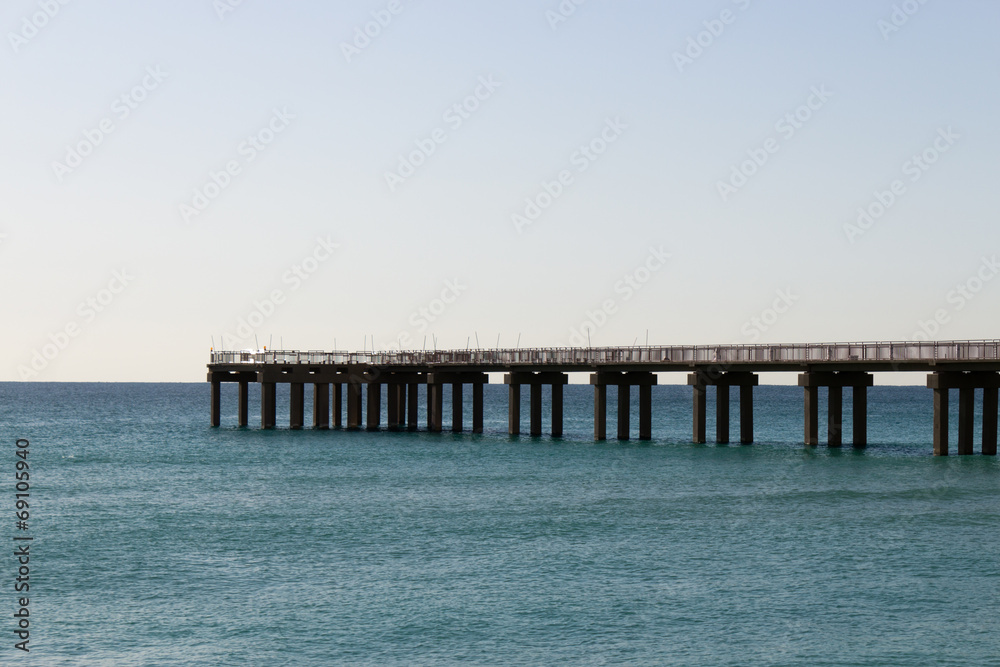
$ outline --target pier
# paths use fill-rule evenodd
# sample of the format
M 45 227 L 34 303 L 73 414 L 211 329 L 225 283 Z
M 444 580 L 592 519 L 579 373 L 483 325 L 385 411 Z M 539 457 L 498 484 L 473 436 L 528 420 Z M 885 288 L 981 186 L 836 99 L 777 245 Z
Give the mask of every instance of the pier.
M 996 455 L 1000 372 L 1000 340 L 966 341 L 694 346 L 656 346 L 613 348 L 562 348 L 373 352 L 280 351 L 247 352 L 212 350 L 208 376 L 211 387 L 211 425 L 221 425 L 221 383 L 238 383 L 238 425 L 248 426 L 250 382 L 260 383 L 260 425 L 263 430 L 276 428 L 276 385 L 290 385 L 290 429 L 305 428 L 304 399 L 306 385 L 313 385 L 312 428 L 382 429 L 382 394 L 386 394 L 387 430 L 418 430 L 419 387 L 424 386 L 427 432 L 444 431 L 444 386 L 452 385 L 451 432 L 465 432 L 462 386 L 472 384 L 472 433 L 483 432 L 483 386 L 489 382 L 488 373 L 501 373 L 508 388 L 508 433 L 513 436 L 522 434 L 521 391 L 525 385 L 529 394 L 529 435 L 543 435 L 542 390 L 549 386 L 551 411 L 548 434 L 557 438 L 563 433 L 563 390 L 571 373 L 587 373 L 594 390 L 594 438 L 607 439 L 607 386 L 617 387 L 616 431 L 618 440 L 629 440 L 633 386 L 637 389 L 640 440 L 652 439 L 652 386 L 657 385 L 657 373 L 685 373 L 693 393 L 692 442 L 707 442 L 707 396 L 710 386 L 716 395 L 715 443 L 730 443 L 730 388 L 739 389 L 739 442 L 750 445 L 754 440 L 754 389 L 762 372 L 795 372 L 803 389 L 804 445 L 820 445 L 819 420 L 820 388 L 825 390 L 828 413 L 826 443 L 830 448 L 843 446 L 843 390 L 850 387 L 852 404 L 851 445 L 860 449 L 867 445 L 867 390 L 876 372 L 926 372 L 933 403 L 933 454 L 949 455 L 949 401 L 952 388 L 958 391 L 958 455 L 973 454 L 976 390 L 982 395 L 982 454 Z

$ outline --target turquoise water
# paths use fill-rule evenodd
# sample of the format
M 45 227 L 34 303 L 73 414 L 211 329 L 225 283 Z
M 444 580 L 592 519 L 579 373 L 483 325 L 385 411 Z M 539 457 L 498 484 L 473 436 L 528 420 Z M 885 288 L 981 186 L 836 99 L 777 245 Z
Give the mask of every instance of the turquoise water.
M 507 437 L 505 387 L 489 385 L 484 436 L 236 429 L 234 387 L 225 387 L 223 428 L 208 428 L 208 385 L 0 384 L 0 440 L 3 444 L 2 502 L 12 512 L 14 438 L 32 440 L 32 650 L 28 657 L 13 649 L 14 592 L 3 585 L 0 663 L 49 665 L 600 664 L 760 665 L 999 665 L 1000 657 L 1000 464 L 994 457 L 930 457 L 931 397 L 927 389 L 879 387 L 870 390 L 870 448 L 862 451 L 802 447 L 801 389 L 763 386 L 756 391 L 757 445 L 691 445 L 691 390 L 681 387 L 655 387 L 654 442 L 593 443 L 591 388 L 568 386 L 566 438 Z M 0 576 L 10 583 L 15 566 L 0 557 Z M 287 393 L 279 393 L 281 423 L 287 423 Z

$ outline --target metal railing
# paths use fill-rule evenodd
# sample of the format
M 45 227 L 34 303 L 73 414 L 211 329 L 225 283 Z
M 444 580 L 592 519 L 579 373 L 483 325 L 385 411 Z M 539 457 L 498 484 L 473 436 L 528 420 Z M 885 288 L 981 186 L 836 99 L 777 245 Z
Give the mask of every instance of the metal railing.
M 548 348 L 370 352 L 270 350 L 266 351 L 212 351 L 210 364 L 314 365 L 435 366 L 495 366 L 534 365 L 591 366 L 609 364 L 718 364 L 857 362 L 992 361 L 1000 360 L 1000 340 L 973 341 L 887 342 L 754 345 L 670 346 L 607 348 Z

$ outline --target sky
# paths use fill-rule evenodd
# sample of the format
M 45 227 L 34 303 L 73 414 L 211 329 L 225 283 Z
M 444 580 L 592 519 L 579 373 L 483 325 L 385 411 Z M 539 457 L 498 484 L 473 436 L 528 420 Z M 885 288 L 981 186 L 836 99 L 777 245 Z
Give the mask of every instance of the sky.
M 697 344 L 998 338 L 999 297 L 996 162 L 1000 152 L 999 4 L 990 0 L 723 0 L 680 2 L 573 0 L 507 1 L 358 0 L 351 2 L 228 0 L 117 1 L 11 0 L 0 6 L 0 306 L 5 326 L 0 381 L 203 381 L 210 348 L 363 349 L 662 344 Z

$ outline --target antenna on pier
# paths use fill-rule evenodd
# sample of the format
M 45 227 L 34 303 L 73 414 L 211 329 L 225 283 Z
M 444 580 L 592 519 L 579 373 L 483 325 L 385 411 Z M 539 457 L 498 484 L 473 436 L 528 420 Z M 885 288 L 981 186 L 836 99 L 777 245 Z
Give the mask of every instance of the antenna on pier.
M 475 332 L 475 336 L 477 341 L 477 350 L 480 349 L 480 344 L 478 336 L 478 332 Z
M 648 347 L 649 345 L 648 341 L 649 337 L 649 331 L 647 327 L 646 334 L 645 346 Z
M 437 351 L 437 339 L 438 341 L 436 334 L 432 334 L 433 345 L 434 347 L 434 351 Z
M 337 348 L 337 340 L 335 336 L 334 341 L 334 349 L 336 352 Z
M 212 336 L 212 348 L 213 350 L 215 346 L 214 337 L 215 336 Z
M 423 350 L 426 351 L 426 337 L 427 339 L 426 333 L 423 340 Z
M 256 350 L 260 350 L 259 343 L 258 339 L 256 334 L 254 334 L 255 340 L 255 344 Z
M 273 352 L 273 334 L 271 335 L 269 335 L 269 346 L 268 346 Z
M 590 327 L 587 327 L 588 343 L 588 348 L 591 348 L 592 346 L 591 342 Z
M 499 332 L 498 335 L 496 346 L 496 349 L 499 350 L 500 344 L 500 338 L 501 334 Z
M 637 342 L 637 336 L 636 336 L 633 342 L 633 346 L 631 347 L 635 347 Z
M 516 348 L 519 348 L 519 342 L 520 340 L 521 334 L 519 331 L 517 341 Z
M 282 351 L 283 350 L 285 349 L 283 343 L 283 336 L 279 337 L 279 340 Z
M 363 352 L 367 352 L 367 334 L 365 334 L 364 337 L 363 348 Z
M 467 337 L 467 352 L 470 348 L 471 337 Z

